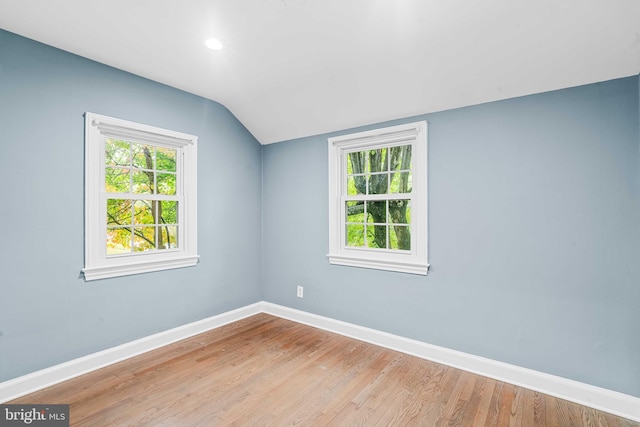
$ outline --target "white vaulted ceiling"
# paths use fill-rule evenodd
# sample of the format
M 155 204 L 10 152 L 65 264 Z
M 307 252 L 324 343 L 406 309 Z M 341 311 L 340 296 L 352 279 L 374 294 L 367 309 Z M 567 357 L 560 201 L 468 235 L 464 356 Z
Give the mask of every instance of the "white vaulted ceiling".
M 0 0 L 0 28 L 4 29 L 224 104 L 264 144 L 348 128 L 360 125 L 627 76 L 640 74 L 640 0 L 158 0 Z M 218 52 L 205 47 L 204 40 L 216 36 L 225 46 Z

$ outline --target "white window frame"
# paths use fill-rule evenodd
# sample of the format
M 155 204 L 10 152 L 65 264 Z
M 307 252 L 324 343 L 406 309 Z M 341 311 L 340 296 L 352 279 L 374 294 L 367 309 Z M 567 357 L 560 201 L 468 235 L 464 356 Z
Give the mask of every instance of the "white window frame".
M 85 116 L 85 266 L 83 272 L 86 281 L 192 266 L 198 264 L 197 242 L 197 136 L 186 134 L 87 112 Z M 177 185 L 176 194 L 179 198 L 178 209 L 178 248 L 174 250 L 154 251 L 113 256 L 106 253 L 107 207 L 107 194 L 105 188 L 105 142 L 107 137 L 177 149 Z
M 428 259 L 427 190 L 427 121 L 423 121 L 334 137 L 328 139 L 329 206 L 329 252 L 327 256 L 331 264 L 392 271 L 422 275 L 426 275 L 429 269 Z M 412 160 L 411 225 L 411 250 L 407 251 L 347 247 L 346 243 L 345 230 L 346 215 L 345 208 L 345 197 L 347 193 L 346 175 L 347 157 L 349 151 L 371 149 L 395 144 L 412 145 Z

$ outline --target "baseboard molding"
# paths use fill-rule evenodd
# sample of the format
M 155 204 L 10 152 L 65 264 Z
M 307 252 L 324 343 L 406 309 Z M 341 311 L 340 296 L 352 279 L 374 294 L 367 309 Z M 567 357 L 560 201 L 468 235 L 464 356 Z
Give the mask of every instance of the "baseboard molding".
M 0 383 L 0 403 L 6 402 L 81 375 L 147 352 L 178 341 L 222 326 L 259 313 L 262 309 L 262 303 L 257 303 L 201 320 L 152 335 L 95 353 Z
M 368 328 L 267 302 L 259 302 L 118 346 L 0 383 L 0 404 L 75 377 L 181 340 L 225 325 L 262 312 L 387 348 L 537 391 L 626 418 L 640 422 L 640 398 L 548 374 L 437 346 Z
M 454 350 L 441 347 L 341 321 L 270 303 L 264 302 L 263 311 L 269 314 L 387 348 L 505 382 L 540 392 L 629 419 L 640 422 L 640 398 L 579 382 Z

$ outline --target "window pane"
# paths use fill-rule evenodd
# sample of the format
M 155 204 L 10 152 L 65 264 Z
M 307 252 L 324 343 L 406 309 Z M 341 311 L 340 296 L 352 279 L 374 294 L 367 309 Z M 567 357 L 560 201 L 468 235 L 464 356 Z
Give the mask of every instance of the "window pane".
M 118 165 L 123 166 L 130 166 L 130 143 L 125 141 L 116 140 L 107 138 L 105 144 L 105 164 L 108 166 L 114 166 Z
M 366 158 L 367 160 L 366 152 L 362 151 L 358 152 L 348 153 L 348 159 L 347 170 L 348 174 L 360 174 L 365 172 L 366 166 Z
M 157 173 L 157 193 L 167 195 L 176 195 L 176 174 L 161 173 Z
M 353 222 L 364 223 L 364 201 L 347 201 L 346 204 L 346 222 Z
M 387 225 L 374 225 L 366 224 L 367 242 L 367 247 L 372 248 L 386 248 L 387 244 Z
M 155 204 L 156 202 L 149 201 L 145 200 L 136 200 L 134 206 L 134 224 L 156 224 L 154 213 L 155 213 L 152 207 L 152 203 Z
M 151 170 L 155 169 L 154 161 L 155 155 L 155 147 L 149 145 L 143 144 L 132 144 L 133 162 L 133 167 L 143 169 L 147 169 Z
M 390 242 L 390 249 L 411 250 L 411 244 L 410 227 L 402 225 L 395 225 L 389 228 Z
M 397 172 L 392 174 L 391 185 L 389 193 L 410 193 L 412 189 L 412 176 L 411 172 Z
M 115 193 L 130 193 L 130 169 L 117 168 L 107 167 L 105 170 L 105 191 Z
M 133 181 L 133 186 L 132 193 L 139 194 L 153 194 L 154 182 L 154 173 L 151 171 L 144 171 L 134 170 L 132 175 Z
M 397 223 L 406 224 L 410 224 L 410 218 L 411 208 L 409 200 L 389 200 L 389 210 L 390 222 Z
M 364 246 L 364 225 L 360 225 L 346 224 L 346 245 L 354 247 L 360 247 Z
M 155 203 L 159 203 L 158 220 L 158 224 L 177 224 L 178 220 L 178 202 L 174 201 L 163 201 L 159 202 L 153 202 Z
M 388 183 L 389 175 L 386 173 L 382 174 L 374 174 L 369 176 L 369 194 L 386 194 L 388 191 Z
M 362 175 L 355 176 L 349 176 L 347 179 L 347 195 L 351 196 L 361 194 L 365 194 L 366 190 L 366 177 Z
M 178 247 L 178 226 L 159 226 L 160 231 L 158 241 L 158 249 L 174 249 Z
M 132 200 L 116 199 L 107 199 L 107 225 L 127 225 L 131 224 L 132 208 Z
M 135 252 L 143 252 L 155 249 L 155 239 L 156 227 L 152 226 L 150 227 L 135 227 L 134 230 L 133 243 Z
M 411 169 L 411 157 L 412 149 L 411 145 L 404 145 L 406 146 L 390 147 L 390 156 L 391 170 L 396 171 L 403 170 L 407 171 Z
M 165 171 L 176 172 L 176 155 L 177 151 L 176 149 L 161 147 L 156 147 L 156 163 L 157 161 L 156 169 L 161 171 Z
M 369 165 L 368 172 L 379 172 L 388 171 L 389 167 L 389 162 L 387 157 L 387 153 L 388 149 L 386 147 L 377 149 L 369 150 Z
M 131 252 L 131 228 L 112 228 L 107 230 L 106 237 L 107 254 L 109 255 L 127 253 Z
M 369 221 L 376 223 L 387 223 L 387 201 L 366 201 L 366 207 L 367 213 L 369 217 Z

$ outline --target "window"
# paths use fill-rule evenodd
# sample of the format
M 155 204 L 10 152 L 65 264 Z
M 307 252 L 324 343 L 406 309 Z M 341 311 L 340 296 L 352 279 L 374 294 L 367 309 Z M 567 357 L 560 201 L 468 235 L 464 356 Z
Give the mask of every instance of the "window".
M 329 262 L 335 264 L 426 275 L 428 270 L 427 240 L 427 124 L 425 121 L 337 137 L 329 138 Z
M 167 130 L 90 113 L 85 113 L 85 266 L 83 270 L 86 281 L 92 280 L 197 265 L 197 186 L 197 137 Z

